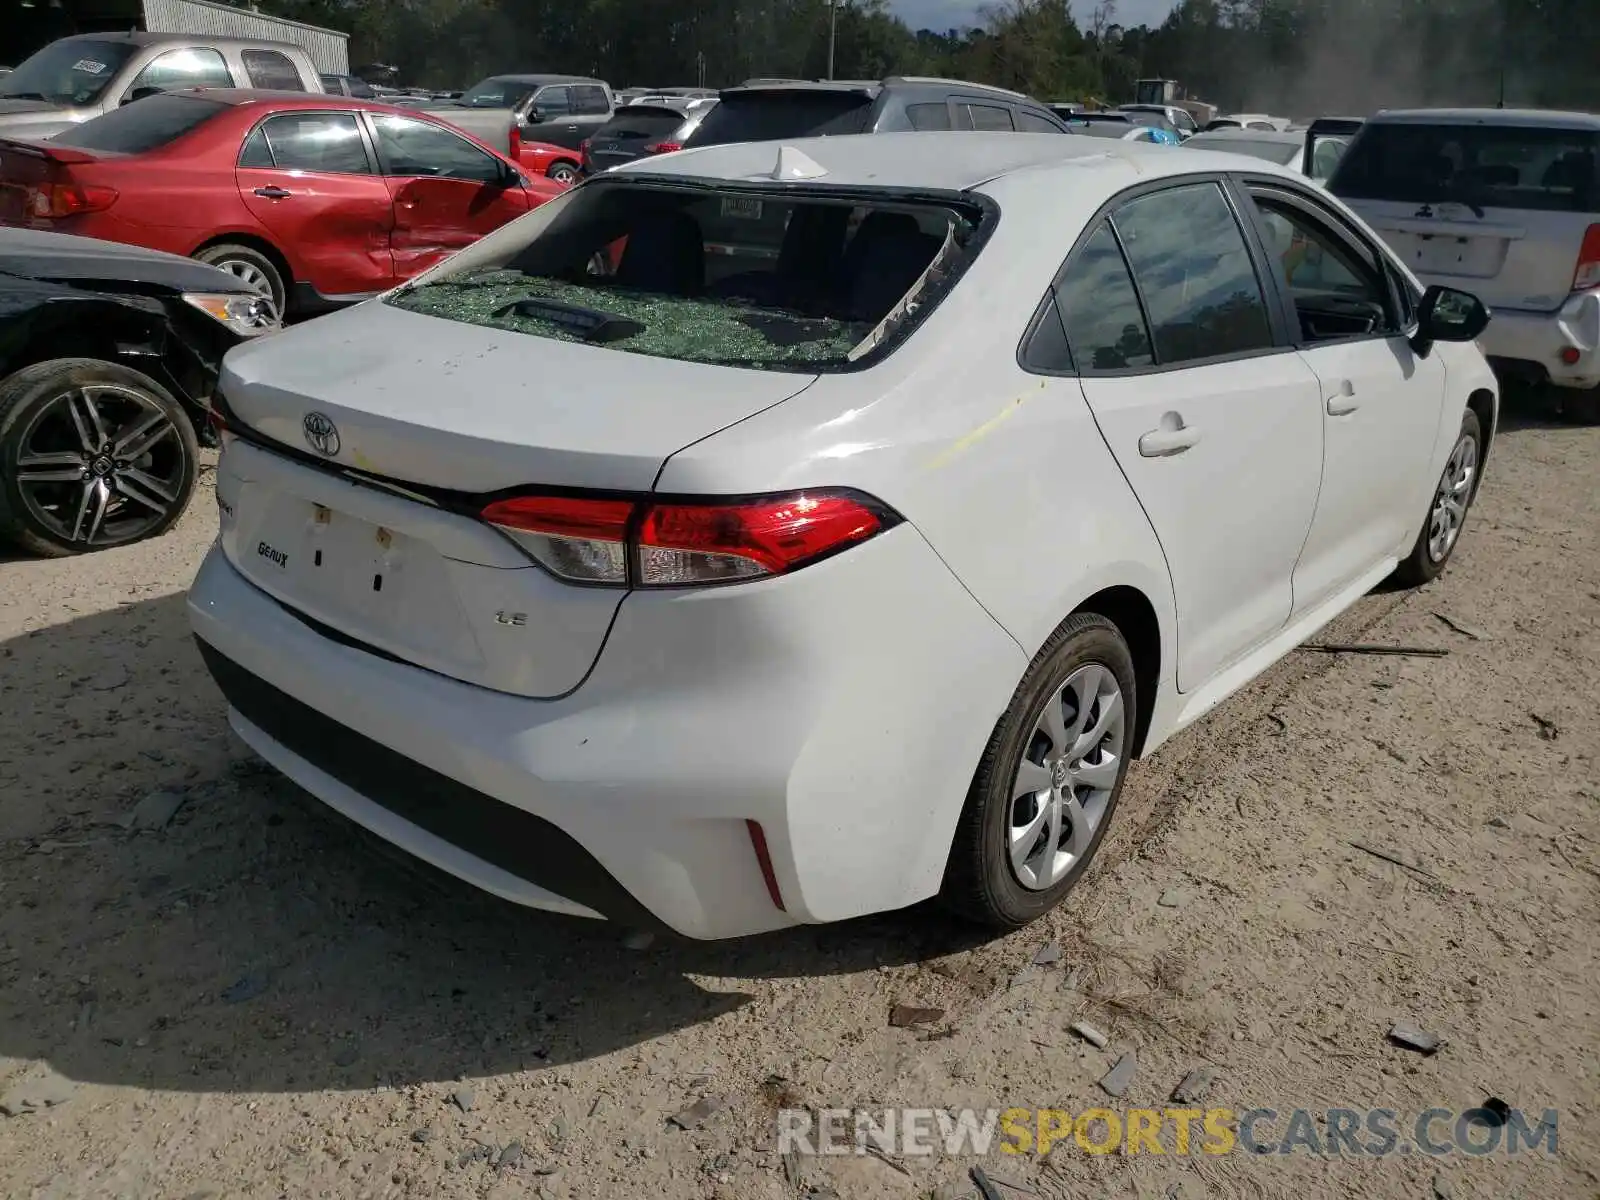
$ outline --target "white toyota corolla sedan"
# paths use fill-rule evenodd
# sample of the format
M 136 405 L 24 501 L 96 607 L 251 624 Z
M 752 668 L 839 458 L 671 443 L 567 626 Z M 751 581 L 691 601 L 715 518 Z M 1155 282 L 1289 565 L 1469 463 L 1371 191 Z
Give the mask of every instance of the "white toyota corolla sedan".
M 1039 917 L 1076 884 L 1109 828 L 1129 763 L 1217 704 L 1385 578 L 1432 579 L 1455 549 L 1494 434 L 1498 392 L 1474 340 L 1488 316 L 1473 296 L 1419 285 L 1362 222 L 1313 183 L 1259 160 L 1098 139 L 957 133 L 864 136 L 708 147 L 641 162 L 589 181 L 383 297 L 230 352 L 218 390 L 220 535 L 189 596 L 193 626 L 238 734 L 270 763 L 337 810 L 426 861 L 518 904 L 714 938 L 894 909 L 933 896 L 1000 928 Z

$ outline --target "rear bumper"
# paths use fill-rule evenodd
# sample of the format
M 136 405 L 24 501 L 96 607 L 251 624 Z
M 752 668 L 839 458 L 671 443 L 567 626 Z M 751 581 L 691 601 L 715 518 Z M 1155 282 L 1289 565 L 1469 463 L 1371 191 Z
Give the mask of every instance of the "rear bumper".
M 1560 310 L 1550 313 L 1537 313 L 1495 308 L 1490 323 L 1479 340 L 1486 355 L 1504 375 L 1571 388 L 1600 387 L 1600 290 L 1575 294 Z M 1564 361 L 1564 352 L 1575 361 Z
M 481 689 L 333 640 L 250 584 L 213 548 L 190 591 L 189 614 L 209 666 L 229 701 L 231 723 L 258 753 L 333 807 L 411 853 L 506 899 L 534 907 L 668 927 L 692 938 L 724 937 L 902 907 L 936 893 L 974 767 L 1027 662 L 1020 649 L 970 597 L 912 527 L 905 526 L 785 579 L 708 591 L 629 595 L 590 679 L 565 700 L 539 701 Z M 760 822 L 785 907 L 774 905 L 752 846 L 747 820 Z

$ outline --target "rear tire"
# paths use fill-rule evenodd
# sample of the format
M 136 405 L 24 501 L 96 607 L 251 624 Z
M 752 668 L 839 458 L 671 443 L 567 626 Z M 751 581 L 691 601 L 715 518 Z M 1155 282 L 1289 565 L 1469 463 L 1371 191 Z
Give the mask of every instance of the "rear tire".
M 570 185 L 577 182 L 580 176 L 579 168 L 573 163 L 566 161 L 558 161 L 547 167 L 546 176 L 553 181 L 561 184 Z
M 1600 425 L 1600 386 L 1588 389 L 1560 389 L 1561 394 L 1559 399 L 1560 409 L 1563 417 L 1570 422 L 1583 425 Z
M 1483 438 L 1479 418 L 1469 409 L 1464 412 L 1460 431 L 1429 504 L 1429 509 L 1410 555 L 1396 568 L 1393 579 L 1404 586 L 1413 587 L 1428 583 L 1442 573 L 1457 546 L 1481 478 Z
M 1079 613 L 1068 618 L 1039 652 L 994 730 L 977 771 L 955 835 L 941 894 L 942 902 L 961 915 L 996 929 L 1016 928 L 1037 919 L 1059 903 L 1082 876 L 1108 830 L 1131 758 L 1137 711 L 1135 676 L 1129 648 L 1116 626 L 1097 614 Z
M 285 316 L 287 300 L 286 283 L 278 266 L 265 254 L 249 246 L 231 243 L 222 243 L 201 249 L 193 255 L 195 259 L 225 270 L 271 300 L 275 318 L 281 322 Z
M 191 499 L 198 474 L 198 453 L 194 429 L 181 404 L 154 379 L 121 365 L 99 359 L 53 359 L 22 369 L 0 383 L 0 538 L 38 556 L 62 557 L 129 544 L 163 534 L 181 517 Z

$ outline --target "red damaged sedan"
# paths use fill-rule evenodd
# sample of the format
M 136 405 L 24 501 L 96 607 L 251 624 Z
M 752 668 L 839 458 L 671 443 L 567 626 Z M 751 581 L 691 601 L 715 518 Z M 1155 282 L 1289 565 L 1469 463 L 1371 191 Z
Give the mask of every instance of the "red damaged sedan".
M 529 174 L 471 136 L 427 114 L 340 96 L 198 88 L 148 96 L 41 142 L 0 140 L 0 223 L 91 236 L 189 256 L 227 269 L 270 297 L 278 311 L 309 311 L 354 302 L 389 288 L 565 190 L 561 184 Z

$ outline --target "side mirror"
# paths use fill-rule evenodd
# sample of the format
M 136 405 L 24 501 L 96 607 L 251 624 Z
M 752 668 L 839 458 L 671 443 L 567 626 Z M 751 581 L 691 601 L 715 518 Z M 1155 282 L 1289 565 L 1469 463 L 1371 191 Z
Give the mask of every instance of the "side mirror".
M 1466 342 L 1474 340 L 1483 332 L 1490 320 L 1490 311 L 1477 297 L 1469 293 L 1438 285 L 1427 287 L 1418 309 L 1417 329 L 1411 341 L 1414 350 L 1425 357 L 1434 342 Z
M 159 86 L 147 85 L 142 85 L 131 90 L 121 103 L 127 105 L 150 96 L 163 93 L 165 89 Z
M 544 122 L 550 119 L 551 114 L 541 109 L 540 105 L 534 104 L 528 108 L 525 120 L 531 124 Z

